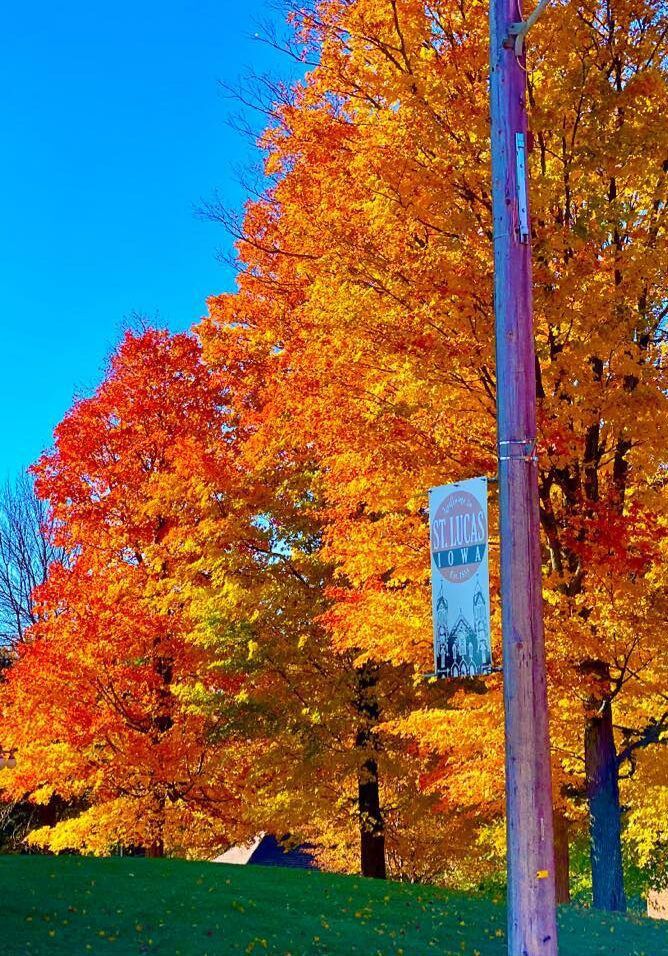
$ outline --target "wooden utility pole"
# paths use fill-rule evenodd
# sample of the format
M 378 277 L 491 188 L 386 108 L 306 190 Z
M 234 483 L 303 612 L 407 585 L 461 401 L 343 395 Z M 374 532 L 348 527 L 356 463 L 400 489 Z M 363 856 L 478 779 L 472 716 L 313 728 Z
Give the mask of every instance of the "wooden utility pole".
M 525 24 L 516 22 L 521 15 L 520 0 L 491 0 L 491 133 L 497 371 L 497 401 L 501 553 L 502 623 L 503 631 L 508 873 L 508 956 L 557 956 L 557 944 L 551 777 L 543 630 L 536 443 L 536 382 L 533 328 L 531 250 L 528 202 L 526 84 L 523 38 L 546 0 Z

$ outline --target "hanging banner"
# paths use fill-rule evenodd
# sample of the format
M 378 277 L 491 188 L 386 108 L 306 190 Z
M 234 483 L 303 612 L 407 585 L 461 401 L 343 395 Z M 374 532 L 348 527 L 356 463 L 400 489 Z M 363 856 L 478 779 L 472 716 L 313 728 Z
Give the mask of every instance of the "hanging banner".
M 488 538 L 487 478 L 476 478 L 453 484 L 430 489 L 430 540 L 435 672 L 438 676 L 451 677 L 471 676 L 490 673 L 492 668 L 490 636 Z

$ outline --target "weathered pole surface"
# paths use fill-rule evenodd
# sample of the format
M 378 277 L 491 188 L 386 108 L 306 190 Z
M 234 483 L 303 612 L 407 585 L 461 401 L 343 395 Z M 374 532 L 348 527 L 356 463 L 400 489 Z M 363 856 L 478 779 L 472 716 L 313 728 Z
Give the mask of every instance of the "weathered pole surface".
M 508 956 L 557 956 L 557 944 L 551 776 L 543 630 L 537 468 L 535 457 L 536 423 L 536 383 L 533 326 L 530 230 L 528 214 L 526 85 L 524 54 L 516 55 L 512 27 L 522 15 L 518 0 L 491 0 L 490 23 L 492 193 L 493 197 L 500 523 L 501 527 L 501 570 L 505 721 L 508 872 Z

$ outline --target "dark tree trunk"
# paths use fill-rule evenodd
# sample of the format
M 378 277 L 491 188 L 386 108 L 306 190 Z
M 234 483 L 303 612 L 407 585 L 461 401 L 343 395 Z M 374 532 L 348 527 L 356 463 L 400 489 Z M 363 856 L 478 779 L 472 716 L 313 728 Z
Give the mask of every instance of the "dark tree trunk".
M 570 867 L 568 821 L 562 812 L 555 810 L 554 819 L 555 880 L 556 900 L 557 904 L 570 904 Z
M 384 827 L 380 806 L 377 761 L 371 757 L 363 765 L 360 772 L 358 786 L 360 828 L 361 840 L 361 871 L 363 876 L 382 879 L 386 878 L 385 844 Z
M 613 731 L 611 702 L 604 701 L 595 716 L 587 717 L 585 727 L 585 769 L 590 822 L 592 881 L 594 907 L 610 911 L 626 911 L 626 904 L 623 877 L 621 846 L 621 818 L 618 777 L 618 763 Z
M 45 827 L 54 827 L 63 817 L 64 812 L 67 807 L 67 803 L 57 795 L 52 795 L 48 803 L 37 806 L 37 816 L 40 826 Z
M 164 792 L 159 791 L 153 795 L 154 803 L 152 808 L 146 807 L 146 814 L 150 816 L 150 828 L 146 835 L 145 856 L 149 858 L 161 858 L 165 856 L 165 845 L 164 841 L 166 800 Z
M 378 750 L 377 740 L 373 732 L 373 727 L 379 720 L 379 707 L 375 689 L 377 681 L 377 671 L 373 665 L 364 664 L 358 672 L 358 687 L 357 708 L 364 721 L 357 730 L 356 746 L 367 754 L 360 767 L 358 775 L 358 805 L 360 826 L 361 872 L 363 876 L 381 879 L 386 879 L 385 838 L 384 823 L 380 803 L 378 764 L 373 752 Z
M 151 845 L 146 848 L 145 855 L 148 858 L 160 858 L 164 857 L 164 844 L 161 838 L 157 838 Z

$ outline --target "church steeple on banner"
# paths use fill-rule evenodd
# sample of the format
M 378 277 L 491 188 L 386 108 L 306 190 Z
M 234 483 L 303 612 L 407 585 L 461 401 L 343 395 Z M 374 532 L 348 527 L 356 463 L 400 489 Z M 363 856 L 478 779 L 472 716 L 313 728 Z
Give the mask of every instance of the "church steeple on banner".
M 430 544 L 435 672 L 438 676 L 451 677 L 471 676 L 490 673 L 492 667 L 490 638 L 487 485 L 487 478 L 476 478 L 430 489 Z

